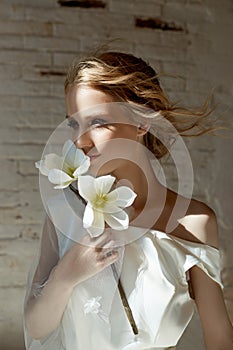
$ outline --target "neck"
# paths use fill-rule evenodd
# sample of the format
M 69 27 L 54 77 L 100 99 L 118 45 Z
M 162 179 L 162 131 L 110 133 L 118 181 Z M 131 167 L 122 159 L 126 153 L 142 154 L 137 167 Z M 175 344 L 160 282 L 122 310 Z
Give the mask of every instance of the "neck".
M 149 218 L 149 222 L 150 221 L 160 215 L 161 211 L 164 207 L 166 198 L 166 190 L 164 186 L 159 182 L 155 175 L 150 162 L 146 156 L 139 158 L 144 160 L 140 161 L 139 165 L 133 162 L 129 161 L 127 165 L 114 171 L 113 175 L 117 178 L 118 182 L 117 186 L 121 186 L 124 185 L 130 187 L 137 195 L 136 199 L 132 205 L 129 209 L 129 215 L 131 219 L 133 219 L 140 216 L 142 220 L 146 223 Z M 152 219 L 148 217 L 152 215 Z M 139 215 L 142 213 L 144 215 Z

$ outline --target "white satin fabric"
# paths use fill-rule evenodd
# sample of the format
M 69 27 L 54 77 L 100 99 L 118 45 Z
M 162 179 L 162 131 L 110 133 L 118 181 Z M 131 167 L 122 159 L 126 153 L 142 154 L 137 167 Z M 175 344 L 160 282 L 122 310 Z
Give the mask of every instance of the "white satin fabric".
M 76 286 L 65 311 L 60 326 L 49 336 L 41 341 L 35 340 L 29 341 L 27 349 L 34 350 L 143 350 L 162 350 L 175 347 L 191 318 L 194 310 L 194 301 L 190 297 L 188 289 L 187 272 L 192 266 L 196 265 L 221 286 L 219 262 L 220 257 L 218 249 L 205 245 L 183 240 L 156 230 L 149 230 L 138 239 L 128 244 L 120 251 L 121 257 L 116 265 L 118 272 L 139 331 L 138 335 L 134 335 L 124 310 L 114 276 L 110 267 L 86 281 Z M 74 242 L 62 233 L 59 229 L 55 227 L 58 240 L 60 259 Z M 130 227 L 132 233 L 140 231 L 139 227 Z M 56 217 L 57 220 L 65 217 L 62 213 Z M 69 229 L 73 225 L 71 219 L 66 219 L 70 222 Z M 53 204 L 53 211 L 57 213 L 56 208 Z
M 174 238 L 160 231 L 151 230 L 135 242 L 126 246 L 121 275 L 121 280 L 125 291 L 139 331 L 139 335 L 135 336 L 131 329 L 120 299 L 119 293 L 116 288 L 113 301 L 109 299 L 108 291 L 111 287 L 94 285 L 92 290 L 85 284 L 77 287 L 72 296 L 64 316 L 62 324 L 66 346 L 66 350 L 78 350 L 84 349 L 95 350 L 104 349 L 109 350 L 116 349 L 127 350 L 132 349 L 136 350 L 143 349 L 165 349 L 176 345 L 192 316 L 194 309 L 194 302 L 189 295 L 186 273 L 192 266 L 197 265 L 203 270 L 214 280 L 221 285 L 219 273 L 219 254 L 218 250 L 209 246 L 185 241 L 180 239 Z M 94 297 L 101 297 L 99 313 L 84 314 L 84 304 Z M 114 279 L 109 279 L 108 283 L 115 284 Z M 105 319 L 102 315 L 107 315 L 110 310 L 109 316 Z M 71 332 L 71 324 L 73 324 L 73 329 Z

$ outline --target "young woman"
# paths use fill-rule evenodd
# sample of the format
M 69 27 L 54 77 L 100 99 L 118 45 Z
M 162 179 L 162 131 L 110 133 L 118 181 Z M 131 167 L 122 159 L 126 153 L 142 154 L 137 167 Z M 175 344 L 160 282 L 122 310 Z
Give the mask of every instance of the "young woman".
M 167 188 L 157 178 L 150 161 L 150 151 L 159 160 L 169 151 L 159 136 L 155 136 L 152 131 L 161 129 L 166 137 L 174 128 L 178 135 L 186 135 L 191 130 L 196 136 L 212 130 L 205 124 L 209 113 L 207 104 L 201 111 L 193 111 L 173 105 L 162 90 L 155 72 L 145 61 L 132 55 L 118 52 L 104 52 L 72 64 L 66 77 L 65 86 L 68 124 L 73 128 L 72 137 L 73 144 L 91 158 L 89 171 L 94 177 L 110 174 L 120 183 L 130 187 L 138 195 L 129 210 L 129 231 L 122 231 L 117 235 L 107 225 L 104 233 L 93 239 L 86 231 L 80 241 L 72 240 L 67 232 L 80 232 L 84 230 L 81 223 L 72 219 L 69 210 L 60 209 L 61 200 L 48 204 L 50 214 L 45 219 L 38 262 L 29 284 L 25 305 L 25 336 L 27 349 L 105 350 L 118 349 L 173 349 L 191 319 L 195 302 L 200 316 L 207 350 L 233 349 L 233 337 L 232 328 L 224 302 L 219 268 L 218 233 L 216 217 L 212 209 L 200 201 L 188 198 Z M 117 272 L 128 303 L 128 307 L 112 273 L 112 265 L 117 266 Z M 123 112 L 122 106 L 128 106 L 131 112 Z M 125 240 L 126 244 L 119 244 L 120 239 Z M 151 112 L 143 117 L 147 110 Z M 132 122 L 130 116 L 136 116 Z

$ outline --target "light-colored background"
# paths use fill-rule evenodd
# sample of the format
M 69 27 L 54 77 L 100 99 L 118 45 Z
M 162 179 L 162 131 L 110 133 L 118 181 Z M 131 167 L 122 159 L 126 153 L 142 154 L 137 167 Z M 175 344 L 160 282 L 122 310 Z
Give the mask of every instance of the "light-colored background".
M 69 63 L 75 55 L 79 55 L 112 38 L 122 38 L 112 44 L 112 48 L 134 53 L 150 61 L 158 71 L 180 75 L 180 79 L 164 77 L 161 81 L 170 96 L 183 101 L 186 105 L 195 106 L 200 105 L 213 87 L 215 88 L 214 102 L 221 102 L 220 110 L 228 109 L 225 115 L 233 125 L 231 100 L 232 86 L 231 74 L 233 57 L 232 42 L 233 33 L 232 22 L 232 0 L 102 0 L 106 8 L 73 8 L 61 7 L 56 0 L 0 0 L 0 116 L 1 120 L 0 139 L 1 148 L 0 155 L 1 180 L 0 185 L 1 212 L 0 219 L 0 350 L 23 350 L 22 319 L 22 308 L 27 273 L 30 263 L 37 248 L 43 213 L 38 188 L 38 176 L 33 163 L 40 158 L 45 142 L 52 131 L 63 119 L 65 112 L 63 93 L 64 74 Z M 233 194 L 232 161 L 232 153 L 233 139 L 224 139 L 207 136 L 192 140 L 187 142 L 193 162 L 195 173 L 194 197 L 207 203 L 213 208 L 218 216 L 222 262 L 222 276 L 225 287 L 224 293 L 231 318 L 233 318 L 233 302 L 232 253 L 233 245 L 232 232 L 233 226 L 232 203 Z M 196 316 L 178 349 L 204 349 L 201 344 L 198 319 Z M 181 30 L 140 28 L 135 26 L 136 18 L 148 18 L 160 19 Z M 168 163 L 168 179 L 173 187 L 173 175 Z

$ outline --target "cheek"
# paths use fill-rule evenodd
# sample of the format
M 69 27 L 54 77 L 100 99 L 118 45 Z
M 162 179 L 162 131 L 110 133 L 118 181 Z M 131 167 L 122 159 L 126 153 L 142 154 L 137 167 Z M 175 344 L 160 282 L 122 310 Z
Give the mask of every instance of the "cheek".
M 97 128 L 90 131 L 90 136 L 92 140 L 95 144 L 96 145 L 100 144 L 104 144 L 109 141 L 115 138 L 115 133 L 108 129 L 104 128 Z

